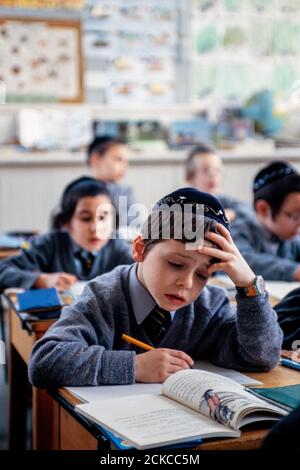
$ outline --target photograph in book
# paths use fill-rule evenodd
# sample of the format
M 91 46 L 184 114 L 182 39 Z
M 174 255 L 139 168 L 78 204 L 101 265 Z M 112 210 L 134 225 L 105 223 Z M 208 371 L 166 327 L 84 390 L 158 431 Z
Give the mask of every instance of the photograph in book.
M 94 401 L 86 404 L 76 405 L 76 411 L 121 437 L 138 449 L 144 449 L 190 441 L 194 439 L 220 437 L 239 437 L 241 427 L 252 422 L 270 420 L 277 420 L 287 414 L 286 410 L 272 405 L 248 392 L 243 386 L 227 378 L 206 371 L 194 370 L 186 370 L 175 373 L 164 382 L 161 395 L 134 395 L 118 398 Z

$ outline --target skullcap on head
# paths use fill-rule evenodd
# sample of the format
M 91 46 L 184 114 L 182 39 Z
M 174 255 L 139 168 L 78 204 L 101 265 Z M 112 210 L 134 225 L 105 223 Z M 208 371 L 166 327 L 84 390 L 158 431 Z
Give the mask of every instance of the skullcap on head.
M 181 188 L 163 197 L 155 204 L 154 209 L 159 209 L 169 207 L 171 208 L 174 205 L 179 205 L 183 209 L 186 207 L 196 214 L 198 210 L 203 209 L 203 215 L 208 218 L 212 219 L 221 224 L 228 230 L 230 230 L 229 222 L 225 214 L 224 207 L 218 198 L 208 193 L 200 191 L 194 188 Z
M 266 186 L 275 182 L 289 175 L 297 174 L 297 170 L 290 164 L 286 162 L 282 161 L 273 162 L 265 167 L 257 173 L 254 179 L 253 186 L 253 191 L 255 192 Z

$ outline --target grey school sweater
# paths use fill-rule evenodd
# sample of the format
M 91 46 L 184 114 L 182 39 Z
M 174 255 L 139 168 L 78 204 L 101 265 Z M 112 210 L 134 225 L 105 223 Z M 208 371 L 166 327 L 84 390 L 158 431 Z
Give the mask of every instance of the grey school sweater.
M 258 275 L 262 275 L 267 280 L 288 281 L 293 281 L 295 271 L 300 267 L 300 237 L 298 236 L 291 240 L 281 240 L 274 235 L 270 233 L 254 218 L 245 217 L 239 220 L 234 220 L 231 226 L 231 234 L 235 243 L 246 260 L 254 272 Z
M 47 387 L 108 384 L 132 384 L 135 380 L 135 355 L 142 350 L 124 342 L 121 337 L 124 332 L 145 342 L 150 343 L 142 324 L 138 325 L 133 312 L 129 296 L 128 280 L 129 266 L 119 266 L 109 273 L 100 276 L 89 282 L 79 300 L 72 305 L 64 308 L 61 317 L 35 345 L 32 352 L 29 370 L 30 381 L 37 387 Z M 277 317 L 267 300 L 267 294 L 251 298 L 242 298 L 237 295 L 237 311 L 230 303 L 226 291 L 218 287 L 210 286 L 205 288 L 194 303 L 178 310 L 159 346 L 182 350 L 194 358 L 206 358 L 219 365 L 237 369 L 259 371 L 269 370 L 278 363 L 282 339 L 282 332 L 277 323 Z

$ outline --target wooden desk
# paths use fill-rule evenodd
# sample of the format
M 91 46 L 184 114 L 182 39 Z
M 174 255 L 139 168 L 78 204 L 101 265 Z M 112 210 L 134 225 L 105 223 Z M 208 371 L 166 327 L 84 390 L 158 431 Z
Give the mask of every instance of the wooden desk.
M 0 249 L 0 261 L 12 256 L 16 256 L 20 253 L 20 249 Z
M 80 400 L 65 389 L 59 389 L 54 396 L 54 400 L 56 403 L 56 432 L 59 437 L 56 442 L 61 450 L 92 450 L 101 449 L 101 442 L 96 434 L 96 426 L 91 424 L 90 429 L 86 422 L 88 420 L 83 419 L 73 411 L 74 405 L 80 403 Z M 199 446 L 198 450 L 251 450 L 259 448 L 263 439 L 268 431 L 268 424 L 263 422 L 252 425 L 251 430 L 244 431 L 239 438 L 219 439 L 207 440 Z M 300 383 L 300 375 L 297 371 L 280 366 L 277 366 L 273 371 L 266 373 L 246 373 L 250 376 L 263 382 L 263 387 L 291 385 Z
M 37 340 L 41 338 L 55 320 L 49 320 L 31 321 L 23 326 L 21 320 L 11 304 L 8 309 L 9 325 L 9 449 L 25 449 L 26 443 L 26 418 L 28 398 L 28 392 L 31 386 L 28 380 L 28 370 L 29 357 L 33 346 Z M 53 433 L 53 422 L 55 419 L 55 409 L 53 401 L 49 396 L 46 391 L 32 387 L 32 411 L 33 449 L 50 449 L 56 447 L 55 440 L 57 435 Z

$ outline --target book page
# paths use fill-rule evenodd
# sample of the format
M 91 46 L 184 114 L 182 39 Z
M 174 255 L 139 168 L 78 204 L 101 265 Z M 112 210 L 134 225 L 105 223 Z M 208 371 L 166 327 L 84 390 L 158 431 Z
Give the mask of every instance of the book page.
M 258 409 L 265 410 L 272 410 L 268 404 L 245 391 L 242 386 L 227 378 L 216 375 L 205 371 L 189 370 L 185 370 L 172 375 L 163 383 L 162 393 L 167 396 L 187 406 L 224 425 L 229 426 L 234 429 L 238 428 L 240 421 L 247 413 Z
M 217 366 L 209 361 L 200 359 L 196 359 L 194 362 L 193 369 L 207 371 L 225 377 L 229 378 L 234 381 L 244 386 L 254 386 L 262 385 L 262 382 L 254 379 L 240 372 L 233 369 Z
M 128 442 L 140 449 L 188 441 L 198 438 L 205 437 L 235 437 L 240 435 L 240 433 L 232 430 L 164 396 L 146 395 L 140 395 L 138 396 L 129 396 L 118 399 L 114 399 L 84 404 L 76 406 L 76 410 L 83 414 L 94 421 L 120 436 Z
M 124 385 L 108 385 L 77 387 L 66 387 L 64 388 L 84 402 L 90 402 L 102 400 L 109 400 L 113 398 L 122 398 L 126 396 L 135 396 L 143 394 L 161 395 L 162 384 L 152 383 L 134 383 L 136 384 Z

